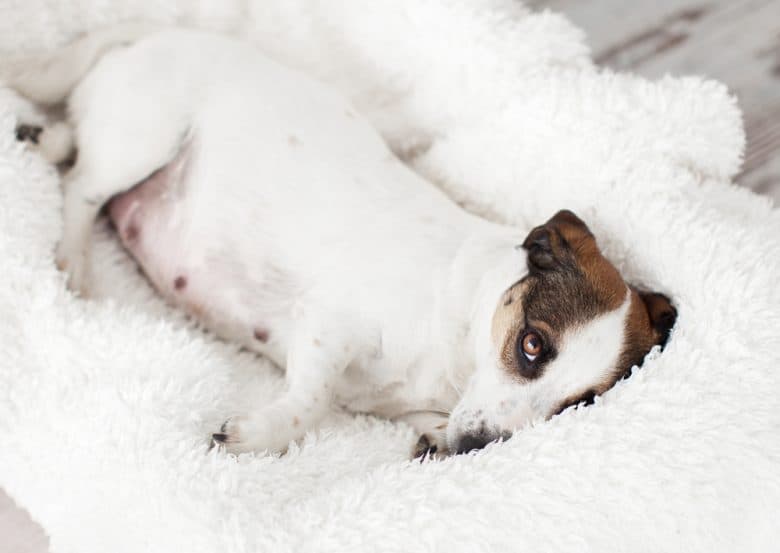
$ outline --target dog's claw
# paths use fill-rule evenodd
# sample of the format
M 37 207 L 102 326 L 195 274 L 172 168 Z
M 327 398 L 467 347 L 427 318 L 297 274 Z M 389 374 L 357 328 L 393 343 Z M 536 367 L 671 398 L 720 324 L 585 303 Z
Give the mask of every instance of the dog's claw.
M 434 455 L 438 451 L 438 446 L 431 441 L 430 437 L 426 434 L 422 434 L 415 445 L 413 452 L 413 459 L 424 460 L 426 457 Z
M 43 127 L 31 125 L 22 124 L 16 127 L 16 139 L 19 141 L 28 141 L 38 145 L 39 142 L 39 137 L 43 130 Z
M 212 443 L 217 446 L 223 446 L 229 449 L 232 447 L 234 448 L 242 441 L 239 433 L 235 427 L 231 428 L 231 424 L 234 425 L 238 417 L 230 417 L 221 426 L 219 432 L 216 432 L 211 435 Z

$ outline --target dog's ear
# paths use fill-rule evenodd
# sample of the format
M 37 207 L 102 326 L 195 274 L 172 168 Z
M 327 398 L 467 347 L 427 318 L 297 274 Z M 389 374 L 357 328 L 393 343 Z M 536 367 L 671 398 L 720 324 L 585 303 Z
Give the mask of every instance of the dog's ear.
M 660 293 L 648 292 L 639 292 L 639 296 L 644 304 L 648 314 L 649 320 L 655 336 L 655 343 L 663 348 L 667 342 L 672 328 L 676 322 L 677 316 L 677 311 L 668 297 Z
M 555 258 L 553 252 L 551 241 L 551 231 L 544 225 L 533 229 L 523 242 L 522 246 L 528 253 L 528 261 L 529 269 L 543 270 L 548 270 L 555 267 Z
M 572 248 L 579 249 L 585 240 L 595 243 L 592 233 L 582 220 L 569 210 L 561 210 L 544 224 L 533 229 L 526 238 L 521 246 L 528 251 L 529 269 L 544 271 L 553 269 L 564 259 L 571 254 Z

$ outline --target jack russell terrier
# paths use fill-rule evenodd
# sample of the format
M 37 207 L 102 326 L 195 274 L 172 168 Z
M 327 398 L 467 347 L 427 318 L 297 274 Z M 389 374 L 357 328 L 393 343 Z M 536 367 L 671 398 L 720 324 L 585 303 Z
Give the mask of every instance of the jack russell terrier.
M 677 313 L 665 296 L 633 289 L 602 254 L 590 229 L 571 211 L 562 211 L 529 232 L 518 248 L 521 231 L 471 215 L 405 165 L 389 149 L 376 130 L 333 90 L 264 56 L 251 45 L 208 32 L 127 24 L 89 34 L 11 81 L 21 93 L 43 105 L 67 101 L 68 122 L 41 127 L 20 124 L 16 134 L 54 163 L 77 151 L 77 159 L 64 178 L 64 234 L 56 252 L 57 266 L 67 273 L 70 287 L 85 296 L 89 294 L 90 236 L 94 221 L 105 205 L 122 242 L 159 292 L 221 337 L 236 342 L 286 367 L 286 391 L 274 402 L 228 419 L 212 439 L 234 453 L 256 450 L 281 451 L 318 424 L 332 404 L 409 423 L 422 434 L 415 452 L 467 452 L 504 437 L 532 421 L 550 418 L 570 406 L 590 403 L 638 365 L 654 345 L 664 346 Z

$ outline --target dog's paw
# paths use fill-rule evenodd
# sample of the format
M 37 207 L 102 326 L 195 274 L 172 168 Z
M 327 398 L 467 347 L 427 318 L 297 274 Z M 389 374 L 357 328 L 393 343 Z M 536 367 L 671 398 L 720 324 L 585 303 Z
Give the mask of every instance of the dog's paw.
M 218 446 L 223 446 L 226 448 L 234 444 L 240 444 L 242 440 L 239 425 L 239 417 L 231 417 L 224 422 L 220 427 L 220 431 L 212 434 L 212 443 Z
M 63 122 L 57 122 L 50 125 L 42 126 L 31 124 L 20 124 L 16 127 L 15 134 L 17 140 L 26 143 L 29 149 L 37 152 L 52 164 L 66 163 L 72 164 L 74 152 L 74 139 L 71 127 Z
M 234 416 L 225 421 L 218 432 L 212 434 L 212 443 L 217 446 L 233 454 L 252 452 L 284 453 L 291 442 L 297 438 L 290 428 L 286 428 L 278 422 L 277 413 L 272 410 L 266 410 L 258 413 L 252 413 L 247 416 Z
M 272 448 L 263 444 L 263 440 L 254 432 L 249 428 L 250 422 L 248 418 L 240 416 L 235 416 L 226 420 L 220 428 L 219 432 L 213 433 L 211 437 L 212 445 L 224 449 L 230 453 L 237 454 L 255 451 L 261 451 Z
M 446 443 L 441 443 L 431 434 L 426 433 L 420 436 L 412 451 L 412 459 L 419 460 L 422 462 L 430 458 L 436 458 L 443 457 L 448 455 L 448 451 Z
M 15 134 L 17 141 L 24 142 L 28 142 L 35 145 L 39 144 L 39 140 L 40 136 L 43 131 L 43 127 L 41 126 L 25 124 L 20 124 L 16 127 Z
M 55 259 L 57 268 L 67 275 L 67 285 L 69 289 L 81 297 L 87 299 L 90 295 L 90 290 L 88 268 L 88 264 L 85 254 L 73 253 L 72 249 L 65 248 L 61 243 L 57 250 Z

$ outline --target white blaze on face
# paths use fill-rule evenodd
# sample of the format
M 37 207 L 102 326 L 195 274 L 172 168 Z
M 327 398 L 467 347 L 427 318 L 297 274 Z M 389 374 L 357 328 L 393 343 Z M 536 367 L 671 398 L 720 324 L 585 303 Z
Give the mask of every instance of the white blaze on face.
M 568 328 L 557 345 L 557 355 L 545 365 L 542 374 L 534 379 L 523 379 L 511 374 L 502 364 L 495 347 L 485 354 L 472 378 L 464 395 L 451 416 L 448 433 L 451 448 L 463 434 L 487 432 L 496 437 L 507 434 L 532 422 L 546 419 L 554 415 L 564 402 L 593 390 L 599 393 L 614 384 L 616 368 L 623 350 L 626 321 L 631 302 L 628 290 L 624 301 L 618 308 L 600 315 L 585 323 Z
M 626 319 L 630 304 L 628 293 L 624 303 L 617 309 L 602 315 L 578 327 L 573 327 L 564 335 L 556 358 L 549 362 L 540 377 L 525 384 L 524 394 L 534 406 L 535 416 L 542 418 L 548 418 L 554 414 L 562 402 L 570 398 L 579 396 L 591 390 L 602 390 L 605 382 L 612 383 L 620 356 L 623 351 Z

